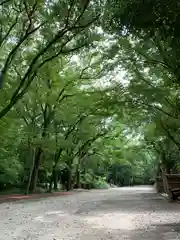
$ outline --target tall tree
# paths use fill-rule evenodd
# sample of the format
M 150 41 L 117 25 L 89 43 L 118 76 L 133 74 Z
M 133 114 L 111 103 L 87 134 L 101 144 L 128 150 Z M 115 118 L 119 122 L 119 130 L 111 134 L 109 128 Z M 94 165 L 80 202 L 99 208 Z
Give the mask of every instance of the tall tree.
M 70 1 L 53 1 L 50 3 L 46 1 L 38 1 L 34 0 L 29 2 L 23 1 L 3 1 L 0 6 L 2 14 L 1 21 L 1 31 L 0 50 L 3 57 L 1 59 L 1 85 L 4 83 L 3 89 L 10 91 L 10 100 L 6 101 L 2 105 L 0 113 L 0 119 L 23 97 L 33 80 L 39 76 L 39 70 L 49 62 L 59 57 L 76 51 L 84 47 L 88 47 L 93 41 L 94 35 L 98 35 L 91 28 L 96 26 L 96 24 L 99 17 L 99 9 L 98 2 L 84 1 L 86 2 L 69 0 Z

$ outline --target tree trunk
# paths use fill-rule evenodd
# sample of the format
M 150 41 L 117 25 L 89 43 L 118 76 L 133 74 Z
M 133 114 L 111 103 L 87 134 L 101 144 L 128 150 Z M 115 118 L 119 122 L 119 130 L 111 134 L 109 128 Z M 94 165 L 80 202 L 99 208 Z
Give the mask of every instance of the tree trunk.
M 34 167 L 31 180 L 30 189 L 32 193 L 36 190 L 36 188 L 38 177 L 39 170 L 41 157 L 42 153 L 43 152 L 41 148 L 38 148 L 35 158 L 34 165 Z
M 162 162 L 158 161 L 156 175 L 156 177 L 159 177 L 161 174 L 161 163 Z
M 58 188 L 58 177 L 57 170 L 54 169 L 53 172 L 53 176 L 54 188 L 55 192 Z
M 117 173 L 116 171 L 115 180 L 115 184 L 116 186 L 118 181 L 117 180 Z
M 51 174 L 49 186 L 49 190 L 48 190 L 51 194 L 52 191 L 53 179 Z
M 78 161 L 76 168 L 76 182 L 77 188 L 80 188 L 81 187 L 80 184 L 81 186 L 80 181 L 80 164 Z
M 72 189 L 72 169 L 69 169 L 68 176 L 67 188 L 67 192 L 68 191 Z
M 171 170 L 167 162 L 164 162 L 165 169 L 167 174 L 170 174 L 171 172 Z
M 32 179 L 33 170 L 34 170 L 35 156 L 35 149 L 31 149 L 30 152 L 31 150 L 31 155 L 32 163 L 30 167 L 30 169 L 28 181 L 25 193 L 27 196 L 29 192 Z
M 80 171 L 79 168 L 76 174 L 76 180 L 77 188 L 80 188 L 81 187 L 80 180 Z

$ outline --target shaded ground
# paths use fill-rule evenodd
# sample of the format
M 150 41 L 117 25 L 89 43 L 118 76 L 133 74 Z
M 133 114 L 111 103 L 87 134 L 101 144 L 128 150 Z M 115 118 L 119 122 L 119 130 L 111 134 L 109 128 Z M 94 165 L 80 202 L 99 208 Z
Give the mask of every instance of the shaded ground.
M 4 203 L 0 205 L 0 240 L 9 240 L 13 239 L 19 240 L 26 239 L 50 240 L 77 239 L 84 240 L 107 239 L 118 239 L 149 240 L 164 239 L 162 240 L 180 239 L 180 203 L 170 203 L 166 200 L 155 193 L 151 187 L 133 187 L 131 188 L 121 188 L 106 190 L 95 190 L 66 196 L 56 197 L 52 197 L 44 199 L 27 201 L 21 201 L 9 203 Z
M 0 195 L 0 203 L 16 201 L 23 200 L 31 200 L 43 198 L 59 196 L 66 195 L 70 195 L 74 193 L 75 192 L 71 192 L 63 191 L 61 192 L 47 193 L 31 194 L 27 195 L 21 194 L 14 194 L 10 195 L 8 194 L 4 195 Z

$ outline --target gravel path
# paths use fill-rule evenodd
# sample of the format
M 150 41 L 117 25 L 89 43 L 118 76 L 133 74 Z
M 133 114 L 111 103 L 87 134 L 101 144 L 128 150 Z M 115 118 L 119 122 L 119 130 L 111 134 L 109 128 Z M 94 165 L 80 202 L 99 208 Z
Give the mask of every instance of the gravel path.
M 131 188 L 119 188 L 107 190 L 95 190 L 87 192 L 77 193 L 67 196 L 55 197 L 38 200 L 13 202 L 0 204 L 0 240 L 36 240 L 51 240 L 76 239 L 85 240 L 106 239 L 119 240 L 123 239 L 144 240 L 155 240 L 164 239 L 162 240 L 180 239 L 180 203 L 170 203 L 166 200 L 155 193 L 151 187 L 133 187 Z

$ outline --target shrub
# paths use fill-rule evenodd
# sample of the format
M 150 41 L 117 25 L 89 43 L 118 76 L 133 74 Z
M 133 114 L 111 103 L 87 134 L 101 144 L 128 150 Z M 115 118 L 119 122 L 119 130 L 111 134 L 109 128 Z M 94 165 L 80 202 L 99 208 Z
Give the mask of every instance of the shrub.
M 104 178 L 100 177 L 98 179 L 94 180 L 93 184 L 93 188 L 98 189 L 108 189 L 109 188 L 109 184 L 106 182 Z

